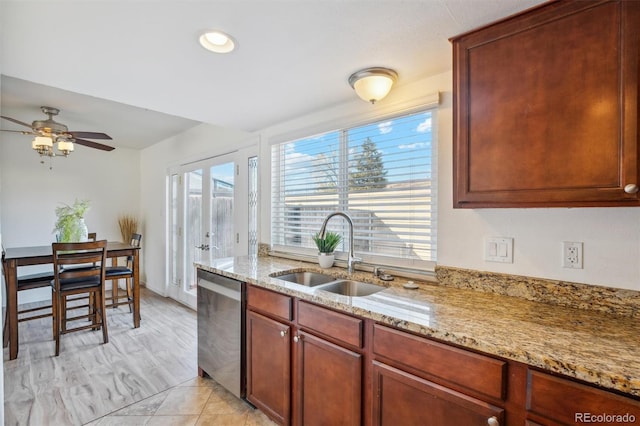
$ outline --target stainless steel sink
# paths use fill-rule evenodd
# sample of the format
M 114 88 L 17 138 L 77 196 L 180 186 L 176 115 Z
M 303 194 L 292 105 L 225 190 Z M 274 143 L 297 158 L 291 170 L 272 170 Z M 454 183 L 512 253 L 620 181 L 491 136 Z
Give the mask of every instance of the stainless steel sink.
M 334 277 L 320 273 L 314 272 L 310 272 L 306 271 L 304 272 L 298 272 L 281 275 L 273 274 L 270 275 L 271 277 L 290 282 L 311 287 L 319 285 L 328 283 L 336 280 Z
M 386 287 L 374 284 L 356 281 L 346 280 L 339 280 L 334 282 L 325 284 L 317 289 L 341 295 L 352 296 L 365 296 L 384 290 Z

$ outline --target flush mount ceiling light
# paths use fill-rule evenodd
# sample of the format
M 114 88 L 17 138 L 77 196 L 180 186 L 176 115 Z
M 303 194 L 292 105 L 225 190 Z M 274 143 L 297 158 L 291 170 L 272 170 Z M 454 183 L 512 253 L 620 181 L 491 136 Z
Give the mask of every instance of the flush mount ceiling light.
M 348 79 L 349 83 L 360 98 L 373 104 L 387 96 L 392 86 L 397 80 L 397 73 L 391 69 L 380 67 L 374 67 L 361 70 L 354 73 Z
M 201 46 L 210 51 L 217 53 L 228 53 L 234 50 L 235 46 L 235 42 L 232 37 L 225 33 L 217 30 L 204 31 L 200 36 L 199 39 Z

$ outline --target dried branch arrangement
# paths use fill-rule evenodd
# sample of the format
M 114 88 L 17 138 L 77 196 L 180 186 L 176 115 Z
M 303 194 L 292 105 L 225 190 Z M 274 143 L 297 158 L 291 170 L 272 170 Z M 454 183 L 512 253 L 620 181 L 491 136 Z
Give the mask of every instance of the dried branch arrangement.
M 118 217 L 118 222 L 120 229 L 123 242 L 128 243 L 131 239 L 132 234 L 137 232 L 138 225 L 138 221 L 136 217 L 132 215 L 122 215 Z

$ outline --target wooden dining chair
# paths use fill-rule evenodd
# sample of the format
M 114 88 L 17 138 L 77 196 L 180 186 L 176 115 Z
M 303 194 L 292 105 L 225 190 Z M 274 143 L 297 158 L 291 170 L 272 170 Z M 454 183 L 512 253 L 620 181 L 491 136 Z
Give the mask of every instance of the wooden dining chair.
M 65 298 L 64 300 L 65 306 L 63 307 L 63 311 L 66 312 L 68 303 L 74 303 L 81 300 L 89 300 L 88 303 L 81 306 L 76 305 L 75 308 L 85 307 L 90 308 L 92 305 L 91 294 L 82 294 L 72 298 Z M 66 269 L 75 268 L 94 268 L 98 266 L 95 264 L 88 264 L 86 265 L 82 265 L 70 266 Z M 97 233 L 92 232 L 87 234 L 87 241 L 97 241 Z M 62 330 L 64 331 L 66 328 L 66 321 L 62 321 Z
M 38 273 L 17 275 L 17 292 L 40 288 L 49 288 L 50 284 L 53 279 L 53 270 Z M 49 310 L 53 307 L 50 303 L 39 307 L 32 308 L 18 309 L 18 322 L 34 320 L 51 316 L 51 312 L 35 315 L 33 314 L 40 311 Z M 3 347 L 7 346 L 9 342 L 8 323 L 8 309 L 6 307 L 3 330 Z M 2 245 L 2 259 L 5 287 L 5 294 L 7 294 L 7 271 L 5 265 L 5 251 Z
M 111 304 L 107 306 L 115 308 L 120 304 L 128 304 L 130 312 L 133 312 L 132 308 L 133 300 L 133 289 L 132 285 L 133 275 L 133 256 L 127 256 L 126 265 L 120 266 L 107 266 L 106 271 L 106 280 L 112 282 Z M 133 233 L 130 241 L 130 245 L 136 247 L 140 246 L 142 235 L 137 233 Z M 126 288 L 125 287 L 126 293 L 121 294 L 118 282 L 123 279 L 125 280 Z M 124 303 L 119 303 L 119 299 L 124 299 L 128 300 Z M 117 262 L 114 258 L 113 262 Z
M 53 334 L 55 342 L 55 355 L 58 356 L 60 351 L 60 335 L 72 332 L 90 329 L 97 330 L 102 328 L 103 343 L 108 343 L 108 336 L 105 301 L 105 281 L 106 253 L 107 240 L 73 243 L 52 243 L 54 267 L 54 279 L 51 284 L 53 289 Z M 78 310 L 78 306 L 71 306 L 66 303 L 67 297 L 88 293 L 90 302 L 87 314 L 69 317 L 67 311 Z M 67 322 L 89 318 L 91 323 L 71 328 L 67 328 Z M 95 263 L 96 267 L 77 267 L 77 266 Z

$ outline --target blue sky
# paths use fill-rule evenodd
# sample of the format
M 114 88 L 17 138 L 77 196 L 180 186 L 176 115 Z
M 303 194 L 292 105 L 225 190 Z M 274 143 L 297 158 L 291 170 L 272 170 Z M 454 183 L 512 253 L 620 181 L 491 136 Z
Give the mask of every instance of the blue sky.
M 387 172 L 387 179 L 389 183 L 406 180 L 408 174 L 412 174 L 414 179 L 428 179 L 430 175 L 430 167 L 424 167 L 431 164 L 432 126 L 432 115 L 430 111 L 420 113 L 357 127 L 348 130 L 349 136 L 349 150 L 351 155 L 368 136 L 376 144 L 377 148 L 382 154 L 383 163 Z M 314 166 L 317 170 L 321 165 L 318 161 L 320 154 L 330 152 L 334 156 L 338 156 L 340 132 L 335 131 L 316 136 L 298 140 L 285 145 L 287 158 L 286 165 L 286 170 L 290 177 L 295 173 L 299 173 L 301 178 L 306 173 L 311 173 Z

